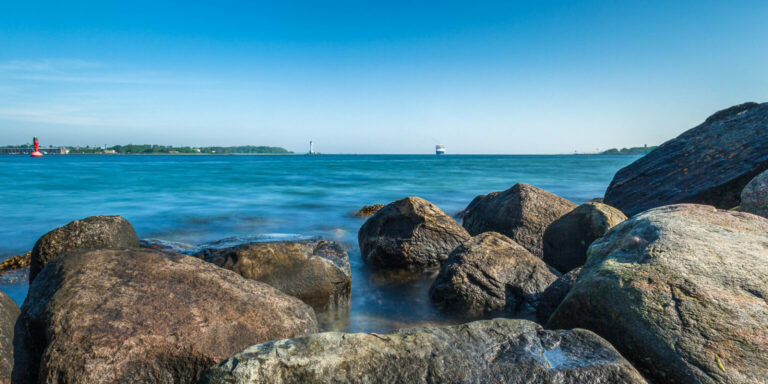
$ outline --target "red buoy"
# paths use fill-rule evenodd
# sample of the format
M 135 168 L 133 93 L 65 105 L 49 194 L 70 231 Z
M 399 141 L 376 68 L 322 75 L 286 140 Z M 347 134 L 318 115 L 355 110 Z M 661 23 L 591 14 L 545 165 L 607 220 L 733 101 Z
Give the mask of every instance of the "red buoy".
M 43 155 L 39 150 L 39 143 L 37 137 L 34 137 L 33 140 L 34 152 L 31 153 L 31 157 L 42 157 Z

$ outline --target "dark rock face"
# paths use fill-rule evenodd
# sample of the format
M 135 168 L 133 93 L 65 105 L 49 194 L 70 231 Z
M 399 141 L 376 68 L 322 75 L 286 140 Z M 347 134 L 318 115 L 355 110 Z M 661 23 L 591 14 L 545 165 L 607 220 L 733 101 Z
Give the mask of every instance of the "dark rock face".
M 603 236 L 610 228 L 627 219 L 622 212 L 605 204 L 597 203 L 585 203 L 553 222 L 545 231 L 543 237 L 543 260 L 563 274 L 584 264 L 588 247 L 595 240 Z
M 509 237 L 537 257 L 543 257 L 542 238 L 545 230 L 553 222 L 575 208 L 576 204 L 536 187 L 522 183 L 518 183 L 508 190 L 477 196 L 467 207 L 463 213 L 463 226 L 472 236 L 491 231 L 498 232 Z
M 219 266 L 236 272 L 244 277 L 266 283 L 290 295 L 298 298 L 318 310 L 349 306 L 351 283 L 351 273 L 348 254 L 335 242 L 323 240 L 313 241 L 284 241 L 251 243 L 224 249 L 204 250 L 197 255 Z
M 439 268 L 452 250 L 461 243 L 470 239 L 470 235 L 450 216 L 426 200 L 416 197 L 407 197 L 387 205 L 367 220 L 359 230 L 358 239 L 362 257 L 366 263 L 385 268 L 402 268 L 414 270 L 433 270 Z
M 557 278 L 542 260 L 534 256 L 524 248 L 505 236 L 495 232 L 487 232 L 474 237 L 455 249 L 444 264 L 430 290 L 431 299 L 437 306 L 473 318 L 505 312 L 512 314 L 531 312 L 539 295 Z
M 594 331 L 609 341 L 653 382 L 664 383 L 759 383 L 768 378 L 768 234 L 768 219 L 746 213 L 718 210 L 710 206 L 684 204 L 662 207 L 644 212 L 615 227 L 593 244 L 578 280 L 547 323 L 548 328 L 586 328 Z
M 679 203 L 695 203 L 711 205 L 720 208 L 729 209 L 739 205 L 741 190 L 754 176 L 768 168 L 768 104 L 745 103 L 716 113 L 700 125 L 681 134 L 618 172 L 605 193 L 605 203 L 615 207 L 630 216 L 654 207 Z
M 741 193 L 741 202 L 740 211 L 747 212 L 768 218 L 768 171 L 764 171 L 750 181 Z
M 538 298 L 536 310 L 536 320 L 541 324 L 545 324 L 552 314 L 567 295 L 577 280 L 582 269 L 579 267 L 561 276 L 547 288 Z
M 87 249 L 100 249 L 105 248 L 109 249 L 132 248 L 139 246 L 138 238 L 131 224 L 120 216 L 94 216 L 71 222 L 65 226 L 54 229 L 43 236 L 37 241 L 32 250 L 29 281 L 31 282 L 46 264 L 65 252 Z
M 313 383 L 549 383 L 645 383 L 640 374 L 605 341 L 587 330 L 546 331 L 536 324 L 525 320 L 496 319 L 488 321 L 478 321 L 455 326 L 404 329 L 384 335 L 368 334 L 321 333 L 297 339 L 276 341 L 253 346 L 215 366 L 205 373 L 200 382 L 204 384 Z
M 193 257 L 144 249 L 94 250 L 69 253 L 50 262 L 31 284 L 16 328 L 14 382 L 25 383 L 47 382 L 88 383 L 194 383 L 202 371 L 211 365 L 250 345 L 274 339 L 299 336 L 316 331 L 316 322 L 313 310 L 301 301 L 260 282 L 246 279 L 234 273 Z
M 11 383 L 11 375 L 14 362 L 13 351 L 14 327 L 20 311 L 15 302 L 2 292 L 0 292 L 0 384 L 7 384 Z

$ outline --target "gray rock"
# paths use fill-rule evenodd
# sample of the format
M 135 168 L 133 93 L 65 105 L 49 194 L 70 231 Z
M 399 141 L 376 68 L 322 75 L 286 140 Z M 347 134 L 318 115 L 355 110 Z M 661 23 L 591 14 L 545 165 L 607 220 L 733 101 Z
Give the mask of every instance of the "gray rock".
M 741 193 L 741 201 L 740 210 L 744 212 L 749 212 L 764 217 L 768 218 L 768 171 L 764 171 L 750 181 Z
M 62 227 L 57 228 L 44 235 L 37 241 L 32 250 L 29 281 L 32 282 L 35 277 L 46 264 L 65 252 L 87 249 L 100 249 L 105 248 L 110 249 L 131 248 L 139 246 L 138 238 L 131 224 L 120 216 L 94 216 L 74 221 Z
M 416 197 L 408 197 L 389 204 L 377 212 L 364 223 L 357 234 L 362 257 L 365 262 L 375 266 L 387 268 L 401 268 L 415 270 L 433 270 L 439 268 L 452 250 L 462 242 L 470 239 L 470 235 L 450 216 L 426 200 Z
M 224 268 L 234 271 L 247 278 L 264 282 L 292 296 L 297 297 L 317 310 L 323 310 L 349 306 L 351 283 L 351 273 L 348 254 L 335 242 L 323 240 L 313 240 L 311 241 L 283 241 L 251 243 L 223 249 L 210 249 L 204 250 L 195 255 Z
M 610 228 L 627 219 L 622 212 L 610 206 L 600 203 L 589 202 L 581 205 L 572 211 L 553 222 L 545 231 L 543 237 L 543 260 L 548 264 L 562 273 L 565 273 L 584 264 L 587 250 L 593 241 L 603 236 Z
M 193 257 L 144 249 L 92 250 L 68 253 L 50 262 L 32 283 L 16 326 L 14 383 L 192 383 L 209 366 L 250 345 L 270 340 L 300 336 L 317 331 L 315 315 L 310 306 L 266 284 L 246 279 L 235 273 Z
M 744 103 L 716 113 L 700 125 L 687 131 L 617 172 L 605 194 L 605 203 L 615 207 L 630 216 L 654 207 L 679 203 L 695 203 L 711 205 L 728 210 L 740 204 L 740 192 L 753 177 L 768 168 L 768 104 Z
M 0 292 L 0 384 L 7 384 L 11 382 L 11 375 L 14 362 L 13 346 L 14 330 L 15 324 L 20 312 L 18 307 L 13 300 L 9 298 L 6 294 Z
M 518 183 L 508 190 L 477 196 L 465 209 L 462 216 L 464 228 L 473 236 L 490 231 L 498 232 L 509 237 L 537 257 L 543 257 L 542 238 L 545 230 L 553 222 L 575 208 L 576 204 L 539 188 L 523 183 Z
M 609 341 L 652 381 L 662 383 L 761 383 L 768 377 L 768 227 L 768 220 L 758 216 L 739 212 L 718 210 L 710 206 L 684 204 L 657 208 L 638 215 L 610 230 L 604 237 L 593 244 L 578 280 L 547 323 L 548 328 L 586 328 L 594 331 Z
M 537 300 L 536 315 L 537 322 L 544 325 L 570 291 L 577 280 L 582 269 L 579 267 L 561 276 L 544 290 Z
M 537 297 L 557 278 L 544 262 L 507 237 L 495 232 L 487 232 L 474 237 L 455 249 L 444 264 L 430 290 L 431 299 L 439 307 L 472 318 L 501 313 L 514 314 L 532 313 Z
M 275 341 L 254 346 L 209 369 L 200 380 L 200 384 L 367 383 L 524 383 L 646 383 L 640 375 L 610 344 L 587 330 L 546 331 L 536 324 L 525 320 L 497 319 L 488 321 L 480 321 L 454 326 L 404 329 L 388 334 L 368 334 L 322 333 L 296 339 Z

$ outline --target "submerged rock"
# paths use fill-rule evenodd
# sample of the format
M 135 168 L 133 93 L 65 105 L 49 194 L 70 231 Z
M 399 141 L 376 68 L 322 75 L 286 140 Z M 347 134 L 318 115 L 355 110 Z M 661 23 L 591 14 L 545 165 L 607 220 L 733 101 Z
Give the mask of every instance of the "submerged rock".
M 452 250 L 462 242 L 470 239 L 470 235 L 452 218 L 433 204 L 418 197 L 407 197 L 387 205 L 367 220 L 359 230 L 358 239 L 362 258 L 368 264 L 386 268 L 403 268 L 415 270 L 433 270 L 439 268 Z
M 479 317 L 490 314 L 505 312 L 511 314 L 531 312 L 539 295 L 557 278 L 542 260 L 534 256 L 524 248 L 505 236 L 495 232 L 487 232 L 474 237 L 456 248 L 446 261 L 431 288 L 430 295 L 433 302 L 443 309 L 459 313 L 471 318 Z
M 582 269 L 579 267 L 561 276 L 544 290 L 538 299 L 536 309 L 536 321 L 544 325 L 552 314 L 567 295 L 577 280 Z
M 544 190 L 524 183 L 519 183 L 507 190 L 478 196 L 468 205 L 463 214 L 463 226 L 472 236 L 491 231 L 498 232 L 509 237 L 537 257 L 543 257 L 542 238 L 545 230 L 553 222 L 575 208 L 576 204 Z
M 698 126 L 663 144 L 658 148 L 616 173 L 605 195 L 605 203 L 618 208 L 630 216 L 654 207 L 678 203 L 695 203 L 712 205 L 725 210 L 740 205 L 740 194 L 745 185 L 756 175 L 768 168 L 768 104 L 744 103 L 716 113 Z
M 311 241 L 285 241 L 250 243 L 228 248 L 203 250 L 196 255 L 219 266 L 236 272 L 244 277 L 266 283 L 289 295 L 297 297 L 317 310 L 321 310 L 349 306 L 351 282 L 351 273 L 348 254 L 335 242 L 323 240 L 313 240 Z
M 6 259 L 0 262 L 0 273 L 19 269 L 29 267 L 31 262 L 31 252 L 27 252 L 26 254 L 13 256 Z
M 65 252 L 87 249 L 100 249 L 105 248 L 109 249 L 132 248 L 139 246 L 138 238 L 131 224 L 120 216 L 93 216 L 74 221 L 62 227 L 57 228 L 44 235 L 37 241 L 32 250 L 29 281 L 31 282 L 46 264 Z
M 768 233 L 768 220 L 751 214 L 719 210 L 709 206 L 685 204 L 657 208 L 638 215 L 610 230 L 604 237 L 593 244 L 577 282 L 549 320 L 548 328 L 586 328 L 594 331 L 608 340 L 653 382 L 663 383 L 759 383 L 768 378 Z
M 154 383 L 192 383 L 209 366 L 248 346 L 269 340 L 298 336 L 317 331 L 314 313 L 310 307 L 266 284 L 243 278 L 237 274 L 193 257 L 144 249 L 94 250 L 69 253 L 50 262 L 31 284 L 16 328 L 14 382 L 116 383 L 129 382 Z
M 367 217 L 371 216 L 377 212 L 386 205 L 383 204 L 375 204 L 371 205 L 365 206 L 356 212 L 351 215 L 354 217 Z
M 644 383 L 643 378 L 610 344 L 587 330 L 555 331 L 542 330 L 536 323 L 523 320 L 497 319 L 453 326 L 404 329 L 386 334 L 351 334 L 328 332 L 295 339 L 276 341 L 253 346 L 213 367 L 203 375 L 200 382 L 204 384 L 311 383 L 583 383 Z
M 14 328 L 15 324 L 20 312 L 19 308 L 12 299 L 2 292 L 0 292 L 0 384 L 7 384 L 11 383 L 11 377 L 14 360 L 13 350 Z
M 543 237 L 543 260 L 563 274 L 584 264 L 586 257 L 587 250 L 593 241 L 603 236 L 610 228 L 627 219 L 622 212 L 606 204 L 590 202 L 581 205 L 572 211 L 553 222 L 545 231 Z
M 741 206 L 738 208 L 742 211 L 768 218 L 768 171 L 764 171 L 750 181 L 741 193 Z

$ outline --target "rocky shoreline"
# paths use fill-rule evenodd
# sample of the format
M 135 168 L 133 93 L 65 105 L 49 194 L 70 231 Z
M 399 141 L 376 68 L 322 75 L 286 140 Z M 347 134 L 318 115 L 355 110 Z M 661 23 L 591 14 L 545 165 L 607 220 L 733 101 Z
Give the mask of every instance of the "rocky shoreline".
M 6 295 L 0 293 L 0 383 L 444 383 L 764 383 L 768 372 L 768 104 L 747 103 L 723 110 L 618 172 L 602 200 L 576 204 L 534 186 L 521 183 L 474 198 L 456 220 L 425 199 L 411 197 L 362 209 L 356 216 L 366 218 L 357 235 L 362 259 L 372 270 L 432 278 L 429 300 L 440 310 L 466 320 L 464 324 L 401 329 L 387 334 L 322 332 L 321 319 L 331 313 L 343 317 L 353 293 L 349 254 L 340 244 L 324 239 L 261 241 L 201 247 L 157 241 L 140 241 L 132 225 L 120 216 L 98 216 L 77 220 L 41 236 L 30 253 L 2 263 L 8 269 L 29 268 L 29 293 L 20 310 Z

